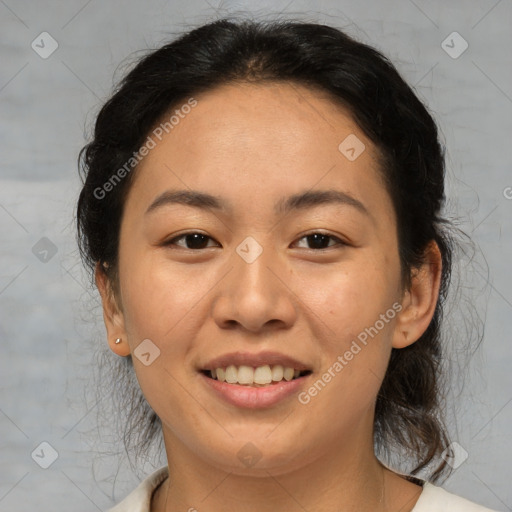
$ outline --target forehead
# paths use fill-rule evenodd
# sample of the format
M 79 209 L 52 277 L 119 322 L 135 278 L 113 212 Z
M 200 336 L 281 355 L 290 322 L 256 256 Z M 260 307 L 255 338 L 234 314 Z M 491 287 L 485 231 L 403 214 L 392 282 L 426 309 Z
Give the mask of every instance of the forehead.
M 191 148 L 199 146 L 201 142 L 213 143 L 218 151 L 223 147 L 237 154 L 256 148 L 266 147 L 270 150 L 279 149 L 282 157 L 287 150 L 313 153 L 315 143 L 321 143 L 321 149 L 337 152 L 340 139 L 344 135 L 361 131 L 346 108 L 334 101 L 327 92 L 290 82 L 265 82 L 254 84 L 243 82 L 223 85 L 196 96 L 197 106 L 174 129 L 176 142 L 187 142 L 187 146 Z M 196 130 L 200 130 L 201 140 L 195 137 Z
M 378 152 L 353 119 L 348 110 L 338 104 L 325 92 L 293 83 L 265 82 L 256 84 L 237 83 L 220 86 L 210 91 L 194 96 L 197 104 L 179 117 L 179 121 L 159 139 L 150 133 L 156 144 L 138 166 L 134 186 L 147 192 L 148 197 L 162 192 L 163 188 L 187 188 L 206 192 L 248 194 L 245 199 L 252 197 L 282 197 L 284 192 L 291 194 L 318 186 L 323 189 L 331 187 L 347 189 L 355 196 L 376 187 L 383 190 Z M 360 155 L 351 161 L 343 151 L 345 140 L 352 141 Z M 181 107 L 177 105 L 161 119 L 163 123 Z

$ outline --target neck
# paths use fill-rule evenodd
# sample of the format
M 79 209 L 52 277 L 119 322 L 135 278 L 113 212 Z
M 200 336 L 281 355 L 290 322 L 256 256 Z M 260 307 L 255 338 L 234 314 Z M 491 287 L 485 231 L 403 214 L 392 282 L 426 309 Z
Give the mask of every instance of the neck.
M 255 510 L 269 512 L 277 510 L 298 511 L 308 510 L 318 512 L 337 510 L 365 512 L 380 512 L 386 510 L 386 485 L 390 473 L 374 456 L 373 449 L 361 450 L 357 443 L 346 443 L 343 448 L 332 449 L 306 464 L 292 468 L 262 469 L 258 475 L 244 475 L 210 465 L 188 450 L 169 435 L 164 433 L 168 455 L 170 476 L 160 487 L 154 495 L 151 512 L 170 512 L 178 510 L 209 512 L 221 510 L 225 512 L 251 512 Z

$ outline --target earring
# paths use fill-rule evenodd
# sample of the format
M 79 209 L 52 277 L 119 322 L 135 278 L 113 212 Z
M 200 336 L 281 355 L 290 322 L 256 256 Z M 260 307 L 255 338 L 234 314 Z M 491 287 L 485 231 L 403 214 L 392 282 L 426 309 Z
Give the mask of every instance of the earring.
M 121 338 L 117 338 L 115 341 L 115 344 L 117 344 L 121 343 Z

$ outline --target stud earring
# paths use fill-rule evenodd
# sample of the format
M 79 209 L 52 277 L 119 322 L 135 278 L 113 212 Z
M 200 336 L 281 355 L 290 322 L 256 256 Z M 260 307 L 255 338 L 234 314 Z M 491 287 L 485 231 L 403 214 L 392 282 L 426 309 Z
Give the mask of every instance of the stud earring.
M 117 338 L 115 341 L 115 344 L 117 344 L 121 343 L 121 338 Z

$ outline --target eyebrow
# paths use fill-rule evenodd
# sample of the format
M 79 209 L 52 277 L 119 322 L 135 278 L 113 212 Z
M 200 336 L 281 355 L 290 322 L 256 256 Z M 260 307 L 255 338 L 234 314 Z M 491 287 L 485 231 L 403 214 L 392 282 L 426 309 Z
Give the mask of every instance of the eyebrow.
M 371 217 L 369 212 L 362 202 L 345 192 L 334 190 L 319 190 L 313 191 L 312 190 L 295 194 L 285 198 L 281 198 L 275 205 L 274 210 L 276 215 L 284 215 L 294 210 L 302 210 L 322 205 L 337 204 L 351 206 L 367 216 Z M 151 204 L 146 211 L 147 214 L 163 206 L 174 204 L 182 204 L 206 210 L 211 209 L 221 211 L 232 211 L 231 205 L 220 197 L 198 191 L 186 190 L 169 190 L 158 196 Z

